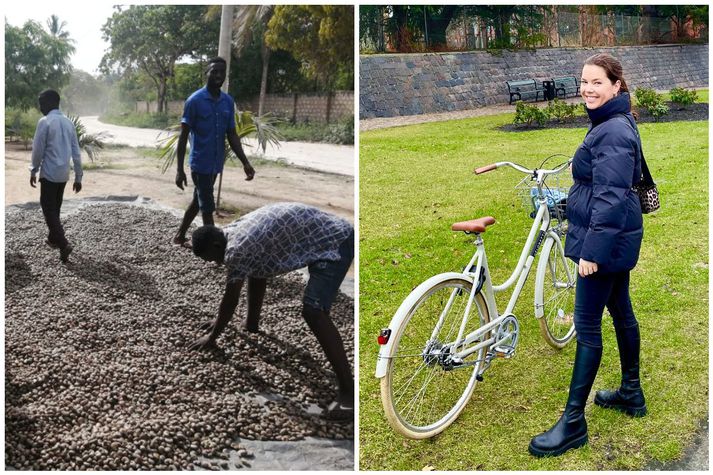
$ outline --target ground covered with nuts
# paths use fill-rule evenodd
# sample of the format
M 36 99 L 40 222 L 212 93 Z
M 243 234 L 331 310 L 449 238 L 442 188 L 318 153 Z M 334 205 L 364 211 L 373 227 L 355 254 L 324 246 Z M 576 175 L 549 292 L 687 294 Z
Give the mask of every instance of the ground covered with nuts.
M 301 316 L 304 280 L 297 272 L 270 280 L 258 335 L 238 329 L 245 314 L 244 297 L 228 328 L 218 341 L 221 351 L 202 353 L 189 351 L 186 346 L 201 335 L 200 325 L 216 316 L 225 281 L 225 269 L 198 259 L 188 250 L 169 244 L 180 220 L 168 212 L 115 204 L 88 206 L 64 219 L 66 235 L 75 248 L 68 264 L 60 264 L 58 252 L 44 244 L 47 230 L 39 209 L 6 212 L 5 434 L 7 466 L 24 469 L 220 469 L 249 467 L 252 454 L 238 442 L 239 438 L 289 441 L 311 436 L 339 439 L 353 438 L 353 423 L 328 422 L 319 413 L 337 395 L 333 371 Z M 353 362 L 353 300 L 340 293 L 331 315 L 343 338 L 349 357 Z

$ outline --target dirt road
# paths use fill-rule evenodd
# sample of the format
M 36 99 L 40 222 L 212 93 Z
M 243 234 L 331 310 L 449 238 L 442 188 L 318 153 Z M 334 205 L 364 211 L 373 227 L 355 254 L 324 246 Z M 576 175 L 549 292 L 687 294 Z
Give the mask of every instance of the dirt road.
M 226 167 L 221 196 L 221 206 L 244 213 L 275 201 L 297 201 L 312 205 L 354 221 L 354 179 L 350 176 L 325 173 L 288 166 L 268 161 L 259 161 L 254 164 L 257 174 L 253 181 L 245 181 L 242 168 Z M 97 164 L 91 164 L 83 153 L 85 168 L 82 191 L 76 196 L 68 187 L 65 191 L 65 200 L 81 197 L 116 195 L 123 196 L 136 195 L 148 197 L 166 206 L 184 210 L 191 200 L 193 188 L 189 178 L 189 186 L 183 192 L 174 185 L 175 173 L 173 168 L 164 174 L 160 171 L 158 159 L 144 157 L 137 149 L 124 147 L 107 149 L 103 152 Z M 15 204 L 39 200 L 39 189 L 30 188 L 28 166 L 30 162 L 31 153 L 18 144 L 5 144 L 5 195 L 6 205 Z
M 330 173 L 354 176 L 354 160 L 355 150 L 353 146 L 300 142 L 283 142 L 277 150 L 269 146 L 263 155 L 260 151 L 254 139 L 246 139 L 246 154 L 260 156 L 268 160 L 284 162 L 301 167 Z M 88 133 L 93 134 L 104 131 L 112 135 L 106 141 L 112 144 L 127 145 L 133 147 L 155 147 L 158 135 L 165 136 L 162 130 L 156 129 L 143 129 L 113 125 L 100 122 L 96 116 L 85 116 L 80 118 Z

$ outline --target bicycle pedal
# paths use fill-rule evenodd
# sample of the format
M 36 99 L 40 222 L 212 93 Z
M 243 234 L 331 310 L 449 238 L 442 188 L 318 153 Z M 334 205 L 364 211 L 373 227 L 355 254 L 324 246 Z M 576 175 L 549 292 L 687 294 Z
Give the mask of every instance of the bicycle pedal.
M 483 376 L 481 375 L 483 374 L 477 374 L 476 376 L 476 380 L 479 382 L 483 382 L 484 380 Z

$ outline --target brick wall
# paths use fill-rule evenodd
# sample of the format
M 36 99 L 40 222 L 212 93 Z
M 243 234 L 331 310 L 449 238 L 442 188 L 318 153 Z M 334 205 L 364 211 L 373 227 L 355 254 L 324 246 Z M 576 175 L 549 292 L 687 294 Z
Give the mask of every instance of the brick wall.
M 264 105 L 264 112 L 269 112 L 282 117 L 299 122 L 325 122 L 328 115 L 331 122 L 354 115 L 354 91 L 337 91 L 332 96 L 330 101 L 327 95 L 319 94 L 267 94 Z M 249 100 L 237 100 L 238 108 L 257 112 L 258 108 L 259 97 L 255 97 Z
M 337 91 L 332 95 L 331 100 L 325 95 L 317 94 L 268 94 L 265 99 L 264 112 L 270 112 L 275 115 L 299 122 L 326 122 L 328 113 L 330 122 L 354 116 L 354 91 Z M 257 114 L 259 98 L 255 97 L 249 100 L 242 100 L 236 101 L 236 108 L 240 110 L 249 110 Z M 157 112 L 157 102 L 139 101 L 136 104 L 136 112 Z M 183 110 L 183 101 L 169 101 L 168 106 L 170 112 L 181 114 Z
M 584 59 L 598 52 L 607 52 L 622 61 L 626 82 L 632 90 L 638 86 L 652 87 L 656 89 L 669 89 L 673 87 L 708 87 L 708 45 L 656 45 L 641 46 L 594 48 L 554 48 L 520 51 L 412 54 L 369 55 L 360 57 L 360 118 L 389 117 L 472 109 L 487 105 L 508 103 L 510 99 L 505 81 L 534 78 L 540 80 L 563 76 L 580 76 Z

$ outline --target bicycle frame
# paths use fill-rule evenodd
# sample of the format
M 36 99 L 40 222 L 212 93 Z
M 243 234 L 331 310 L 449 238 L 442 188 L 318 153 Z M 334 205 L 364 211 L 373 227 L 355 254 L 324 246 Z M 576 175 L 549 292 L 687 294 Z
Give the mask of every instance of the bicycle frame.
M 453 360 L 462 362 L 468 356 L 481 350 L 496 347 L 500 342 L 492 333 L 488 339 L 484 339 L 485 335 L 497 328 L 506 318 L 510 317 L 527 279 L 538 251 L 546 240 L 553 239 L 561 246 L 561 241 L 556 231 L 550 225 L 552 219 L 546 197 L 542 190 L 545 177 L 562 169 L 565 165 L 554 170 L 537 170 L 531 171 L 509 162 L 501 162 L 484 168 L 481 172 L 488 171 L 507 164 L 523 172 L 531 173 L 538 189 L 537 200 L 539 206 L 526 241 L 521 252 L 518 262 L 509 278 L 500 285 L 492 285 L 484 243 L 480 234 L 475 235 L 476 250 L 469 262 L 461 273 L 451 273 L 454 278 L 466 278 L 473 284 L 456 339 L 452 342 L 444 342 L 444 347 L 451 347 Z M 481 272 L 483 273 L 483 292 L 489 315 L 496 317 L 470 334 L 464 335 L 465 329 L 476 294 L 481 290 L 479 284 Z M 386 376 L 386 370 L 393 341 L 389 342 L 382 346 L 377 364 L 376 378 Z M 457 291 L 454 291 L 441 314 L 431 334 L 431 340 L 435 339 L 442 327 L 445 319 L 457 295 Z M 503 314 L 498 312 L 495 294 L 506 290 L 514 284 L 515 287 Z M 414 302 L 407 299 L 402 305 L 410 306 Z M 391 328 L 397 327 L 400 323 L 392 321 Z M 429 279 L 420 285 L 428 285 Z
M 505 319 L 511 315 L 529 274 L 538 251 L 546 239 L 555 239 L 560 246 L 562 244 L 555 230 L 550 229 L 551 216 L 546 197 L 542 190 L 544 179 L 548 173 L 542 170 L 535 170 L 535 178 L 537 185 L 539 206 L 528 236 L 519 258 L 518 262 L 509 278 L 503 283 L 499 285 L 493 285 L 489 271 L 484 242 L 481 236 L 477 234 L 475 239 L 476 251 L 462 274 L 473 282 L 468 303 L 466 307 L 457 338 L 454 342 L 446 345 L 456 350 L 462 348 L 462 350 L 454 353 L 454 358 L 461 360 L 483 348 L 490 348 L 502 343 L 493 336 L 487 340 L 481 341 L 483 336 L 501 324 Z M 481 269 L 484 274 L 485 299 L 489 315 L 495 315 L 494 319 L 481 327 L 465 336 L 463 334 L 478 287 L 477 284 Z M 503 315 L 498 312 L 495 294 L 511 287 L 517 281 Z M 450 307 L 455 296 L 453 295 L 442 313 L 431 337 L 435 339 L 442 325 L 443 319 Z M 469 346 L 476 341 L 481 342 L 473 346 Z M 475 272 L 471 270 L 475 264 Z

